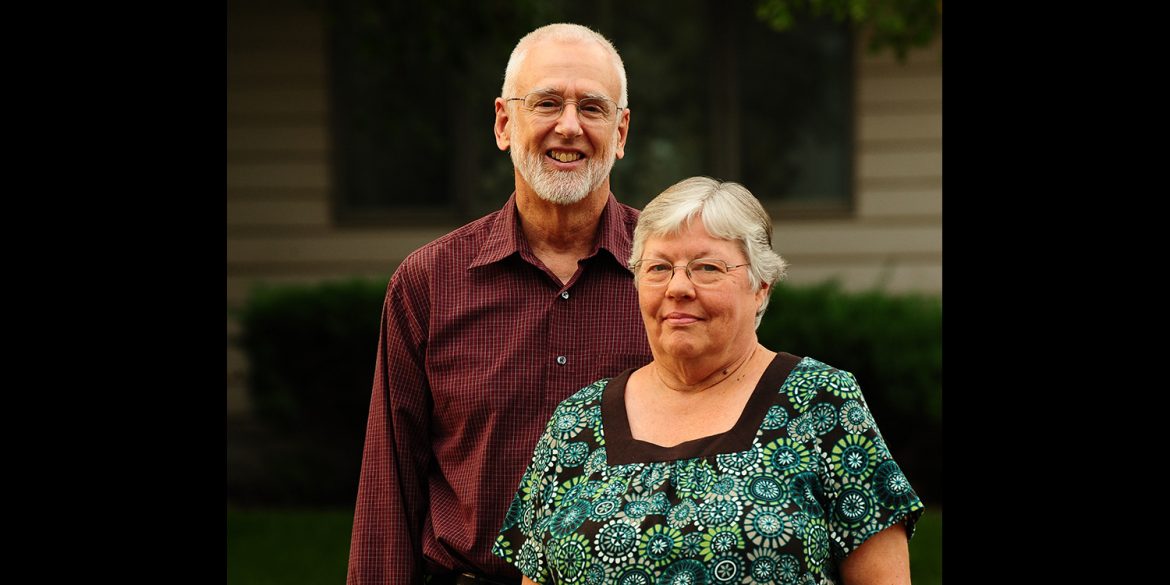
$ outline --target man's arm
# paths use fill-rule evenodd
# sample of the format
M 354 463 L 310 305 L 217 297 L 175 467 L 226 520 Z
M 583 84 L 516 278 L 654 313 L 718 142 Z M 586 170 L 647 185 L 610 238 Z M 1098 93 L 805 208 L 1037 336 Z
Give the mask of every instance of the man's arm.
M 424 565 L 422 559 L 422 537 L 427 508 L 427 471 L 433 450 L 428 442 L 431 405 L 430 391 L 424 368 L 428 306 L 425 285 L 408 258 L 390 280 L 384 304 L 359 488 L 352 533 L 347 585 L 422 583 Z

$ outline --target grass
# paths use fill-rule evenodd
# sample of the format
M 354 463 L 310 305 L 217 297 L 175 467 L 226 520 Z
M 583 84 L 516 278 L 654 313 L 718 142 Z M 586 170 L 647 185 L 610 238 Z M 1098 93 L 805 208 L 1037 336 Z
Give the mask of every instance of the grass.
M 228 585 L 339 585 L 345 583 L 353 510 L 263 510 L 231 508 L 227 509 L 227 551 Z M 918 523 L 915 536 L 910 544 L 912 578 L 914 585 L 942 585 L 941 539 L 942 533 L 941 511 L 936 507 L 927 510 Z
M 268 510 L 234 509 L 229 507 L 227 511 L 227 584 L 235 585 L 344 585 L 346 578 L 350 536 L 354 510 Z
M 928 504 L 928 508 L 920 519 L 916 526 L 916 532 L 909 544 L 910 552 L 912 584 L 917 585 L 942 585 L 942 522 L 941 505 L 936 504 L 932 506 Z

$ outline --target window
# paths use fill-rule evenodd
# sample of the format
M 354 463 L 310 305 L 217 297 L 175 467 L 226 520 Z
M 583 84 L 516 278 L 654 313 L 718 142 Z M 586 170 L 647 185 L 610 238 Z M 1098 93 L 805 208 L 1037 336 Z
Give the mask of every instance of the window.
M 569 21 L 593 27 L 611 39 L 623 57 L 630 83 L 631 130 L 625 157 L 614 166 L 611 186 L 621 201 L 640 207 L 672 183 L 689 176 L 706 175 L 743 183 L 778 215 L 848 211 L 852 197 L 853 121 L 853 44 L 848 28 L 829 23 L 810 23 L 780 34 L 755 19 L 753 3 L 690 0 L 671 3 L 669 12 L 649 3 L 598 3 L 531 6 L 500 0 L 446 7 L 446 3 L 405 3 L 364 1 L 331 2 L 330 25 L 336 215 L 341 222 L 409 223 L 423 221 L 455 225 L 499 208 L 514 186 L 510 157 L 496 148 L 492 134 L 493 99 L 498 96 L 505 64 L 514 44 L 524 33 L 546 22 Z

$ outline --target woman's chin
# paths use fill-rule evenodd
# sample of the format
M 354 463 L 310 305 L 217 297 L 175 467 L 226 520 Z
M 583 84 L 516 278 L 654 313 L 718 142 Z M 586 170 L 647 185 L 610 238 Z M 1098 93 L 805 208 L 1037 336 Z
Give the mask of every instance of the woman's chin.
M 672 340 L 664 343 L 662 347 L 662 354 L 676 360 L 684 360 L 693 359 L 702 356 L 706 349 L 706 345 L 696 343 L 690 340 Z

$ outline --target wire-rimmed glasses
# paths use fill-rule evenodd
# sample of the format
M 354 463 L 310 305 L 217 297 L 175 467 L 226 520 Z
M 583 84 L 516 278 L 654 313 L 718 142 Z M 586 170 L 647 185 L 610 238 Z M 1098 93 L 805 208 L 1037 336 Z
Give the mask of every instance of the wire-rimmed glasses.
M 684 265 L 673 265 L 669 262 L 659 259 L 641 259 L 630 266 L 641 283 L 650 286 L 660 286 L 665 285 L 671 280 L 677 268 L 684 268 L 688 277 L 697 286 L 710 286 L 717 285 L 725 279 L 731 270 L 751 264 L 730 265 L 719 259 L 700 258 L 691 261 Z

